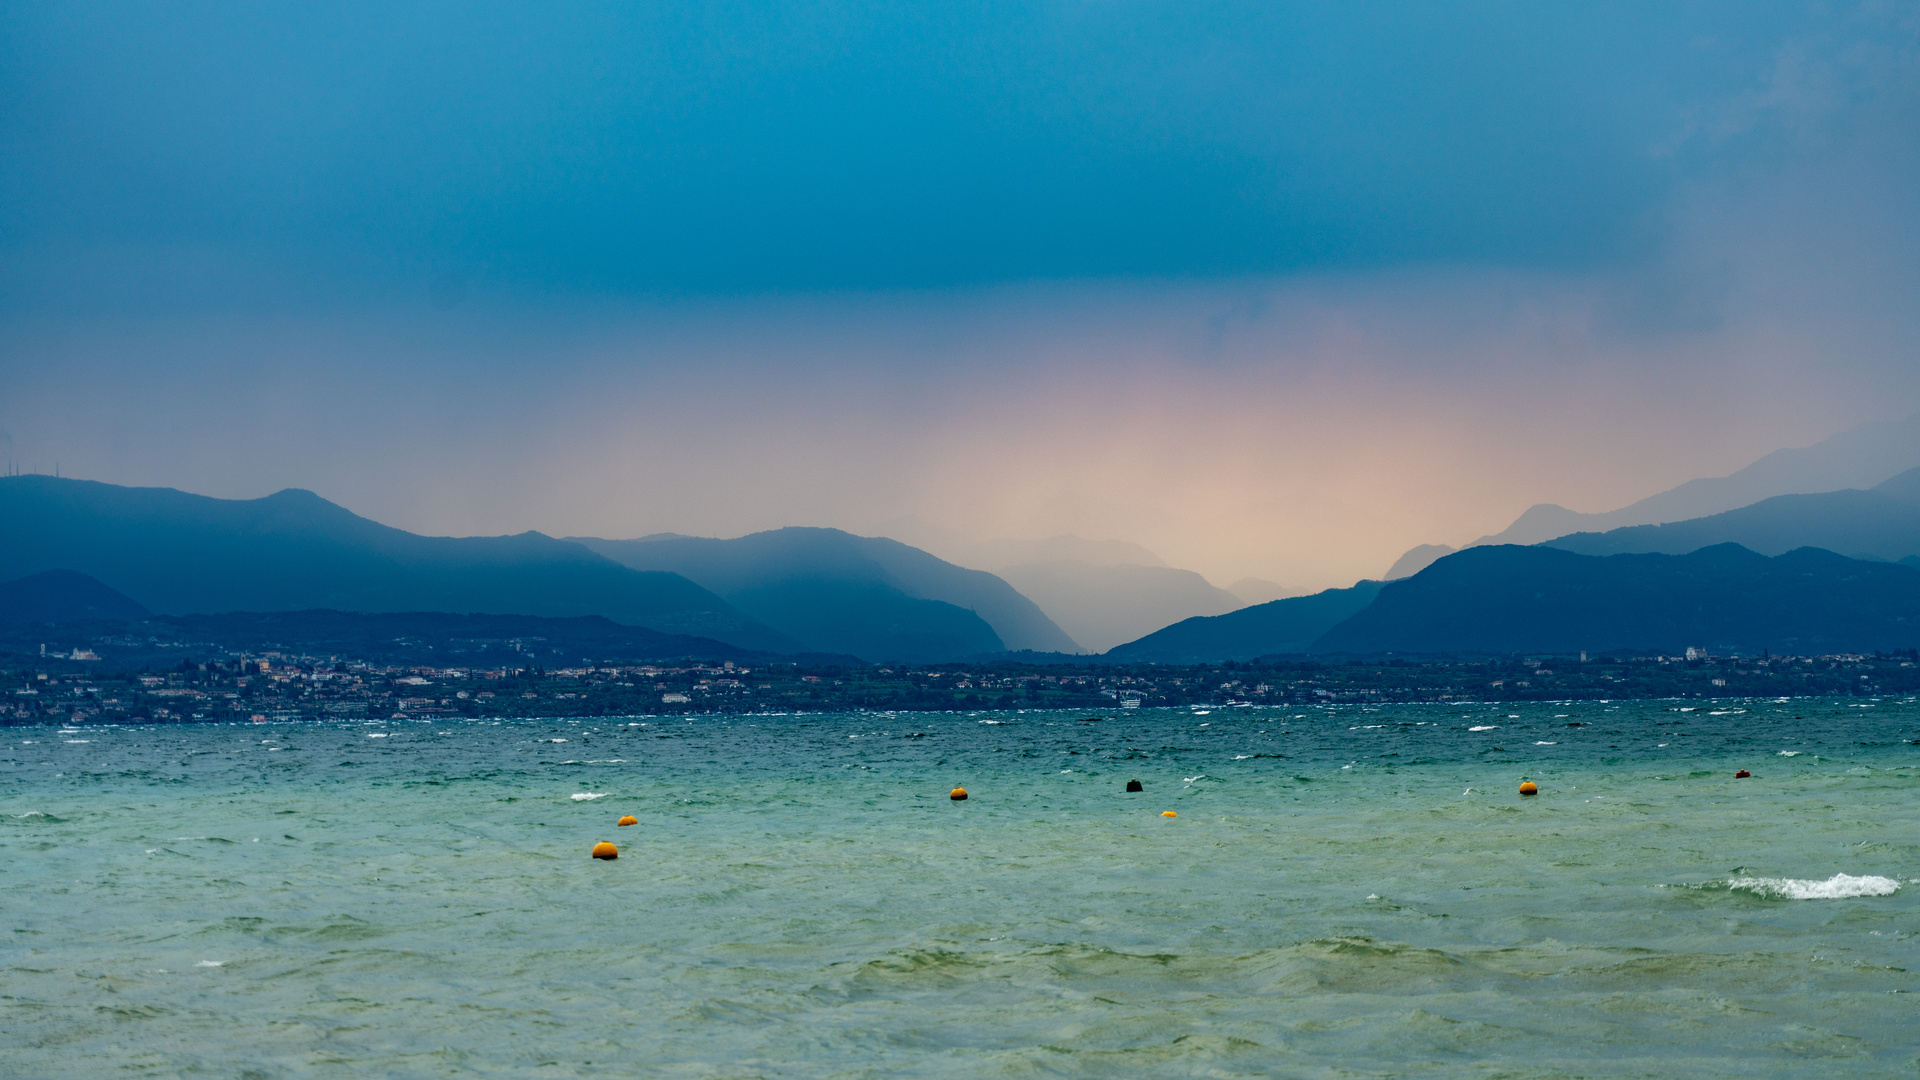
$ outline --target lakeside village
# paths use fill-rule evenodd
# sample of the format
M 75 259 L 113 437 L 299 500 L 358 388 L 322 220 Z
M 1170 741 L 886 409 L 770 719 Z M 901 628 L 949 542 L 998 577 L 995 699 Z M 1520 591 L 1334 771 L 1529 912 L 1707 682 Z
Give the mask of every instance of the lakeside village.
M 1402 702 L 1907 695 L 1920 692 L 1920 657 L 1908 653 L 1809 657 L 1716 657 L 1692 649 L 1680 657 L 1322 660 L 1296 658 L 1186 666 L 1000 662 L 956 664 L 809 667 L 772 662 L 608 664 L 547 670 L 536 666 L 488 669 L 382 666 L 335 656 L 229 654 L 119 671 L 88 649 L 64 655 L 0 657 L 0 725 L 152 723 L 773 713 L 873 710 L 910 711 L 1061 709 L 1094 712 L 1200 704 L 1291 706 Z

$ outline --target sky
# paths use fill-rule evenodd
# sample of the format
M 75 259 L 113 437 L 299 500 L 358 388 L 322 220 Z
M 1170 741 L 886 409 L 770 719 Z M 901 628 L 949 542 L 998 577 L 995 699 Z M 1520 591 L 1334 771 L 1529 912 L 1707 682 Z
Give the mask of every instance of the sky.
M 1494 533 L 1536 501 L 1600 511 L 1854 426 L 1920 411 L 1920 3 L 1079 3 L 977 4 L 0 4 L 0 452 L 18 468 L 242 498 L 303 486 L 380 521 L 427 533 L 732 534 L 799 523 L 898 536 L 1129 539 L 1223 584 L 1247 574 L 1312 588 L 1379 574 L 1406 547 Z

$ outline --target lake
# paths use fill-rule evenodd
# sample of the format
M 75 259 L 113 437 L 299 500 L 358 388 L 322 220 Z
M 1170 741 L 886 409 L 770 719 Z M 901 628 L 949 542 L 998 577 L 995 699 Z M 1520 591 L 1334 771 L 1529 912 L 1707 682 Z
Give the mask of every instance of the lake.
M 28 1077 L 840 1077 L 1911 1076 L 1920 1061 L 1920 706 L 1904 699 L 1132 710 L 1087 723 L 1080 713 L 1010 712 L 0 729 L 1 1074 Z M 619 845 L 617 861 L 589 858 L 597 841 Z

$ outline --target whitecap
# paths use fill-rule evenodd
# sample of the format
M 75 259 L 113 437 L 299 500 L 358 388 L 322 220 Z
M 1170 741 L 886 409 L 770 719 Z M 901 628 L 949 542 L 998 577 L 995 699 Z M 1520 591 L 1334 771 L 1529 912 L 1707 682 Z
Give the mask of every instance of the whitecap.
M 1825 880 L 1805 879 L 1744 877 L 1729 879 L 1729 889 L 1749 891 L 1765 897 L 1792 899 L 1834 899 L 1892 895 L 1900 887 L 1898 882 L 1890 878 L 1870 875 L 1855 876 L 1842 873 Z
M 1796 751 L 1788 751 L 1785 750 L 1777 752 L 1779 756 L 1797 756 L 1802 752 Z
M 1533 745 L 1542 746 L 1553 746 L 1558 744 L 1555 742 L 1545 741 L 1538 741 Z
M 1470 727 L 1468 730 L 1472 732 L 1479 732 L 1493 730 L 1497 729 L 1498 725 L 1479 725 Z
M 390 733 L 370 733 L 365 737 L 372 738 L 384 738 L 389 737 Z
M 571 795 L 572 801 L 590 801 L 608 797 L 609 793 L 601 793 L 584 792 Z
M 68 739 L 64 741 L 69 744 L 85 744 L 90 742 L 90 740 L 82 739 Z
M 988 719 L 978 721 L 980 724 L 991 725 L 999 725 L 1007 723 L 1004 721 Z
M 195 966 L 205 968 L 216 968 L 224 966 L 225 961 L 205 960 L 201 960 Z

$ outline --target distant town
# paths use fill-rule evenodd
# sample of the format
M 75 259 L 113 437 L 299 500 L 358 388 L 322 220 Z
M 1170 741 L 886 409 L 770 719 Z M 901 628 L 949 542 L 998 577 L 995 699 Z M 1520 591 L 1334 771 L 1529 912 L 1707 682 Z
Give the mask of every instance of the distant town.
M 1920 692 L 1920 670 L 1912 654 L 1739 658 L 1706 655 L 1587 659 L 1564 657 L 1467 661 L 1361 661 L 1279 660 L 1192 666 L 992 663 L 888 667 L 713 663 L 477 668 L 378 665 L 346 658 L 271 653 L 183 658 L 172 666 L 113 671 L 87 649 L 76 654 L 15 657 L 0 662 L 0 677 L 7 685 L 0 725 L 95 724 L 775 713 L 869 710 L 917 711 L 1055 709 L 1095 712 L 1188 705 L 1303 706 L 1356 703 L 1607 699 L 1905 695 Z

